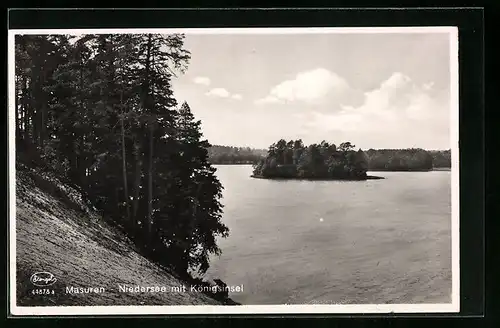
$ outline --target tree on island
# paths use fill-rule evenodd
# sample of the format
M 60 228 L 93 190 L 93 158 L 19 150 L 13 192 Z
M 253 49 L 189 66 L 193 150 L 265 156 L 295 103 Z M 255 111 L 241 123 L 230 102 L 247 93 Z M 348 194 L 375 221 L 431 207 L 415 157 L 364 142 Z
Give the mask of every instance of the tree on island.
M 348 142 L 341 143 L 339 147 L 333 144 L 323 141 L 319 144 L 312 144 L 306 147 L 301 140 L 294 140 L 288 141 L 281 139 L 269 147 L 267 156 L 254 166 L 253 176 L 265 178 L 291 178 L 314 179 L 365 179 L 367 170 L 367 159 L 362 150 L 354 151 L 355 146 Z

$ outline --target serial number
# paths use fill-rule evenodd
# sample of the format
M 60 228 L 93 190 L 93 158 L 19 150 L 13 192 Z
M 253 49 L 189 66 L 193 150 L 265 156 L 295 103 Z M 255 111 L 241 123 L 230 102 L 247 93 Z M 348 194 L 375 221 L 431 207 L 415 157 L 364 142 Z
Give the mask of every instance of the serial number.
M 56 292 L 52 289 L 33 289 L 32 292 L 33 295 L 54 295 L 55 293 Z

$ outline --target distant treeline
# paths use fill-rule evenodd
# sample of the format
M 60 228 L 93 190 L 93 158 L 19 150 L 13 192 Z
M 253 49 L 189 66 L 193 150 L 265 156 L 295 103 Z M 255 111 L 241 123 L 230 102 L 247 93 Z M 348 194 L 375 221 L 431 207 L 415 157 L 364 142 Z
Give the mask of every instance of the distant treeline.
M 213 164 L 254 164 L 266 156 L 267 152 L 265 149 L 255 149 L 248 147 L 237 147 L 214 145 L 209 148 L 209 161 Z
M 361 150 L 357 151 L 353 150 L 355 146 L 348 142 L 341 143 L 338 147 L 334 144 L 324 141 L 319 144 L 312 144 L 306 147 L 301 140 L 293 140 L 287 141 L 282 139 L 277 142 L 272 144 L 269 148 L 267 156 L 254 166 L 253 177 L 270 178 L 279 178 L 324 179 L 365 179 L 367 170 L 367 159 L 365 153 Z
M 367 160 L 368 170 L 408 171 L 421 171 L 430 170 L 433 168 L 451 168 L 451 150 L 432 150 L 428 151 L 418 148 L 411 149 L 370 149 L 364 152 Z M 215 145 L 209 149 L 209 159 L 212 164 L 257 164 L 268 155 L 268 150 L 245 147 L 235 147 Z M 324 142 L 318 145 L 325 144 Z M 297 140 L 301 143 L 303 141 Z
M 377 150 L 371 149 L 366 152 L 368 159 L 369 170 L 405 171 L 425 171 L 432 170 L 433 166 L 433 157 L 429 152 L 422 149 L 381 149 Z
M 451 150 L 438 151 L 434 150 L 435 151 L 429 151 L 433 158 L 433 166 L 436 168 L 451 168 Z
M 369 170 L 406 171 L 424 171 L 431 170 L 434 168 L 446 168 L 451 167 L 450 151 L 428 151 L 418 148 L 412 148 L 408 149 L 377 149 L 379 150 L 369 149 L 366 153 L 368 161 Z

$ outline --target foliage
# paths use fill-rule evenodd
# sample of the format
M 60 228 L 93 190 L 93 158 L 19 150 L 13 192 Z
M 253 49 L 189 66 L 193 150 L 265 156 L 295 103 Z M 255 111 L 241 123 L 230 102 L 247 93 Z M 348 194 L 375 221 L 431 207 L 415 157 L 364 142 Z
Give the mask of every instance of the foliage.
M 416 148 L 406 149 L 370 149 L 364 152 L 360 149 L 355 151 L 355 146 L 348 142 L 343 142 L 339 146 L 323 141 L 319 144 L 304 146 L 302 140 L 286 141 L 282 139 L 270 146 L 266 157 L 254 165 L 254 176 L 270 178 L 298 178 L 317 179 L 321 178 L 344 179 L 365 179 L 367 170 L 378 171 L 427 171 L 436 168 L 451 167 L 450 150 L 442 151 L 428 151 Z
M 200 122 L 195 120 L 187 103 L 178 108 L 172 91 L 171 79 L 186 69 L 191 55 L 183 46 L 183 35 L 136 34 L 132 35 L 89 34 L 77 37 L 62 35 L 18 35 L 15 40 L 16 68 L 16 140 L 19 145 L 32 145 L 46 165 L 79 188 L 90 203 L 124 229 L 148 257 L 162 264 L 172 266 L 182 275 L 192 270 L 203 273 L 207 270 L 209 255 L 221 253 L 216 244 L 216 236 L 227 237 L 228 229 L 221 221 L 222 206 L 219 201 L 222 187 L 214 174 L 215 170 L 208 162 L 208 142 L 202 139 Z
M 301 140 L 294 140 L 288 141 L 281 139 L 269 147 L 267 157 L 254 165 L 254 176 L 268 178 L 293 178 L 316 179 L 362 179 L 366 178 L 367 167 L 367 160 L 362 150 L 354 151 L 355 146 L 348 142 L 342 143 L 338 147 L 323 140 L 320 144 L 312 144 L 306 147 Z
M 433 158 L 433 167 L 438 168 L 451 168 L 451 150 L 446 150 L 442 151 L 430 151 L 430 153 Z
M 267 151 L 259 149 L 255 149 L 248 147 L 237 147 L 214 145 L 209 148 L 209 159 L 212 164 L 254 164 L 261 160 L 265 155 Z
M 369 149 L 366 153 L 368 161 L 369 170 L 388 171 L 425 171 L 432 170 L 433 166 L 433 157 L 427 150 L 413 148 L 411 149 L 377 149 L 379 150 Z

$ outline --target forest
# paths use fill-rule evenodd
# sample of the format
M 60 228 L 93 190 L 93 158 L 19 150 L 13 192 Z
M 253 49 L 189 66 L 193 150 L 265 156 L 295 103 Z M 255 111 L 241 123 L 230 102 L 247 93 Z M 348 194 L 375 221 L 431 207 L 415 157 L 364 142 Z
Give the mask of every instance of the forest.
M 451 150 L 429 150 L 415 149 L 371 149 L 364 151 L 368 165 L 368 170 L 379 171 L 426 171 L 435 168 L 451 168 Z M 248 147 L 236 147 L 228 146 L 214 145 L 209 148 L 209 162 L 215 165 L 234 164 L 257 164 L 268 155 L 268 151 L 263 149 L 256 149 Z
M 323 141 L 321 143 L 304 146 L 302 140 L 292 140 L 288 141 L 281 139 L 269 147 L 266 157 L 255 163 L 253 173 L 254 177 L 275 178 L 302 178 L 313 179 L 318 178 L 341 179 L 362 179 L 367 177 L 366 171 L 429 171 L 435 168 L 451 168 L 451 150 L 439 151 L 428 151 L 419 148 L 401 149 L 369 149 L 368 151 L 354 150 L 355 146 L 348 142 L 341 143 L 338 147 L 334 144 Z
M 369 169 L 375 171 L 428 171 L 433 169 L 433 157 L 428 151 L 421 149 L 376 149 L 378 150 L 369 149 L 366 153 L 368 160 Z
M 208 159 L 209 142 L 202 137 L 201 122 L 195 119 L 188 104 L 178 104 L 173 94 L 171 80 L 187 69 L 191 54 L 184 46 L 184 35 L 134 34 L 90 34 L 76 37 L 67 35 L 17 35 L 15 41 L 15 112 L 17 165 L 29 161 L 55 173 L 80 191 L 85 197 L 85 201 L 122 228 L 148 258 L 182 276 L 189 277 L 196 273 L 204 273 L 209 268 L 209 254 L 221 254 L 215 238 L 228 236 L 229 230 L 221 221 L 222 207 L 220 201 L 222 188 Z
M 446 150 L 442 151 L 436 150 L 429 151 L 429 152 L 433 158 L 433 167 L 436 168 L 451 168 L 451 150 Z
M 370 149 L 365 152 L 367 154 L 369 170 L 376 171 L 428 171 L 434 168 L 451 168 L 451 150 L 437 151 L 429 151 L 418 148 L 411 148 L 409 149 Z
M 364 153 L 360 148 L 357 152 L 353 149 L 356 147 L 349 142 L 342 142 L 338 147 L 323 140 L 320 144 L 312 144 L 306 147 L 301 139 L 288 141 L 281 139 L 269 147 L 267 156 L 256 164 L 254 166 L 253 176 L 265 178 L 288 178 L 311 179 L 367 179 L 368 162 Z
M 267 151 L 263 149 L 256 149 L 248 147 L 236 147 L 228 146 L 214 145 L 209 148 L 209 161 L 213 164 L 254 164 L 266 156 Z

